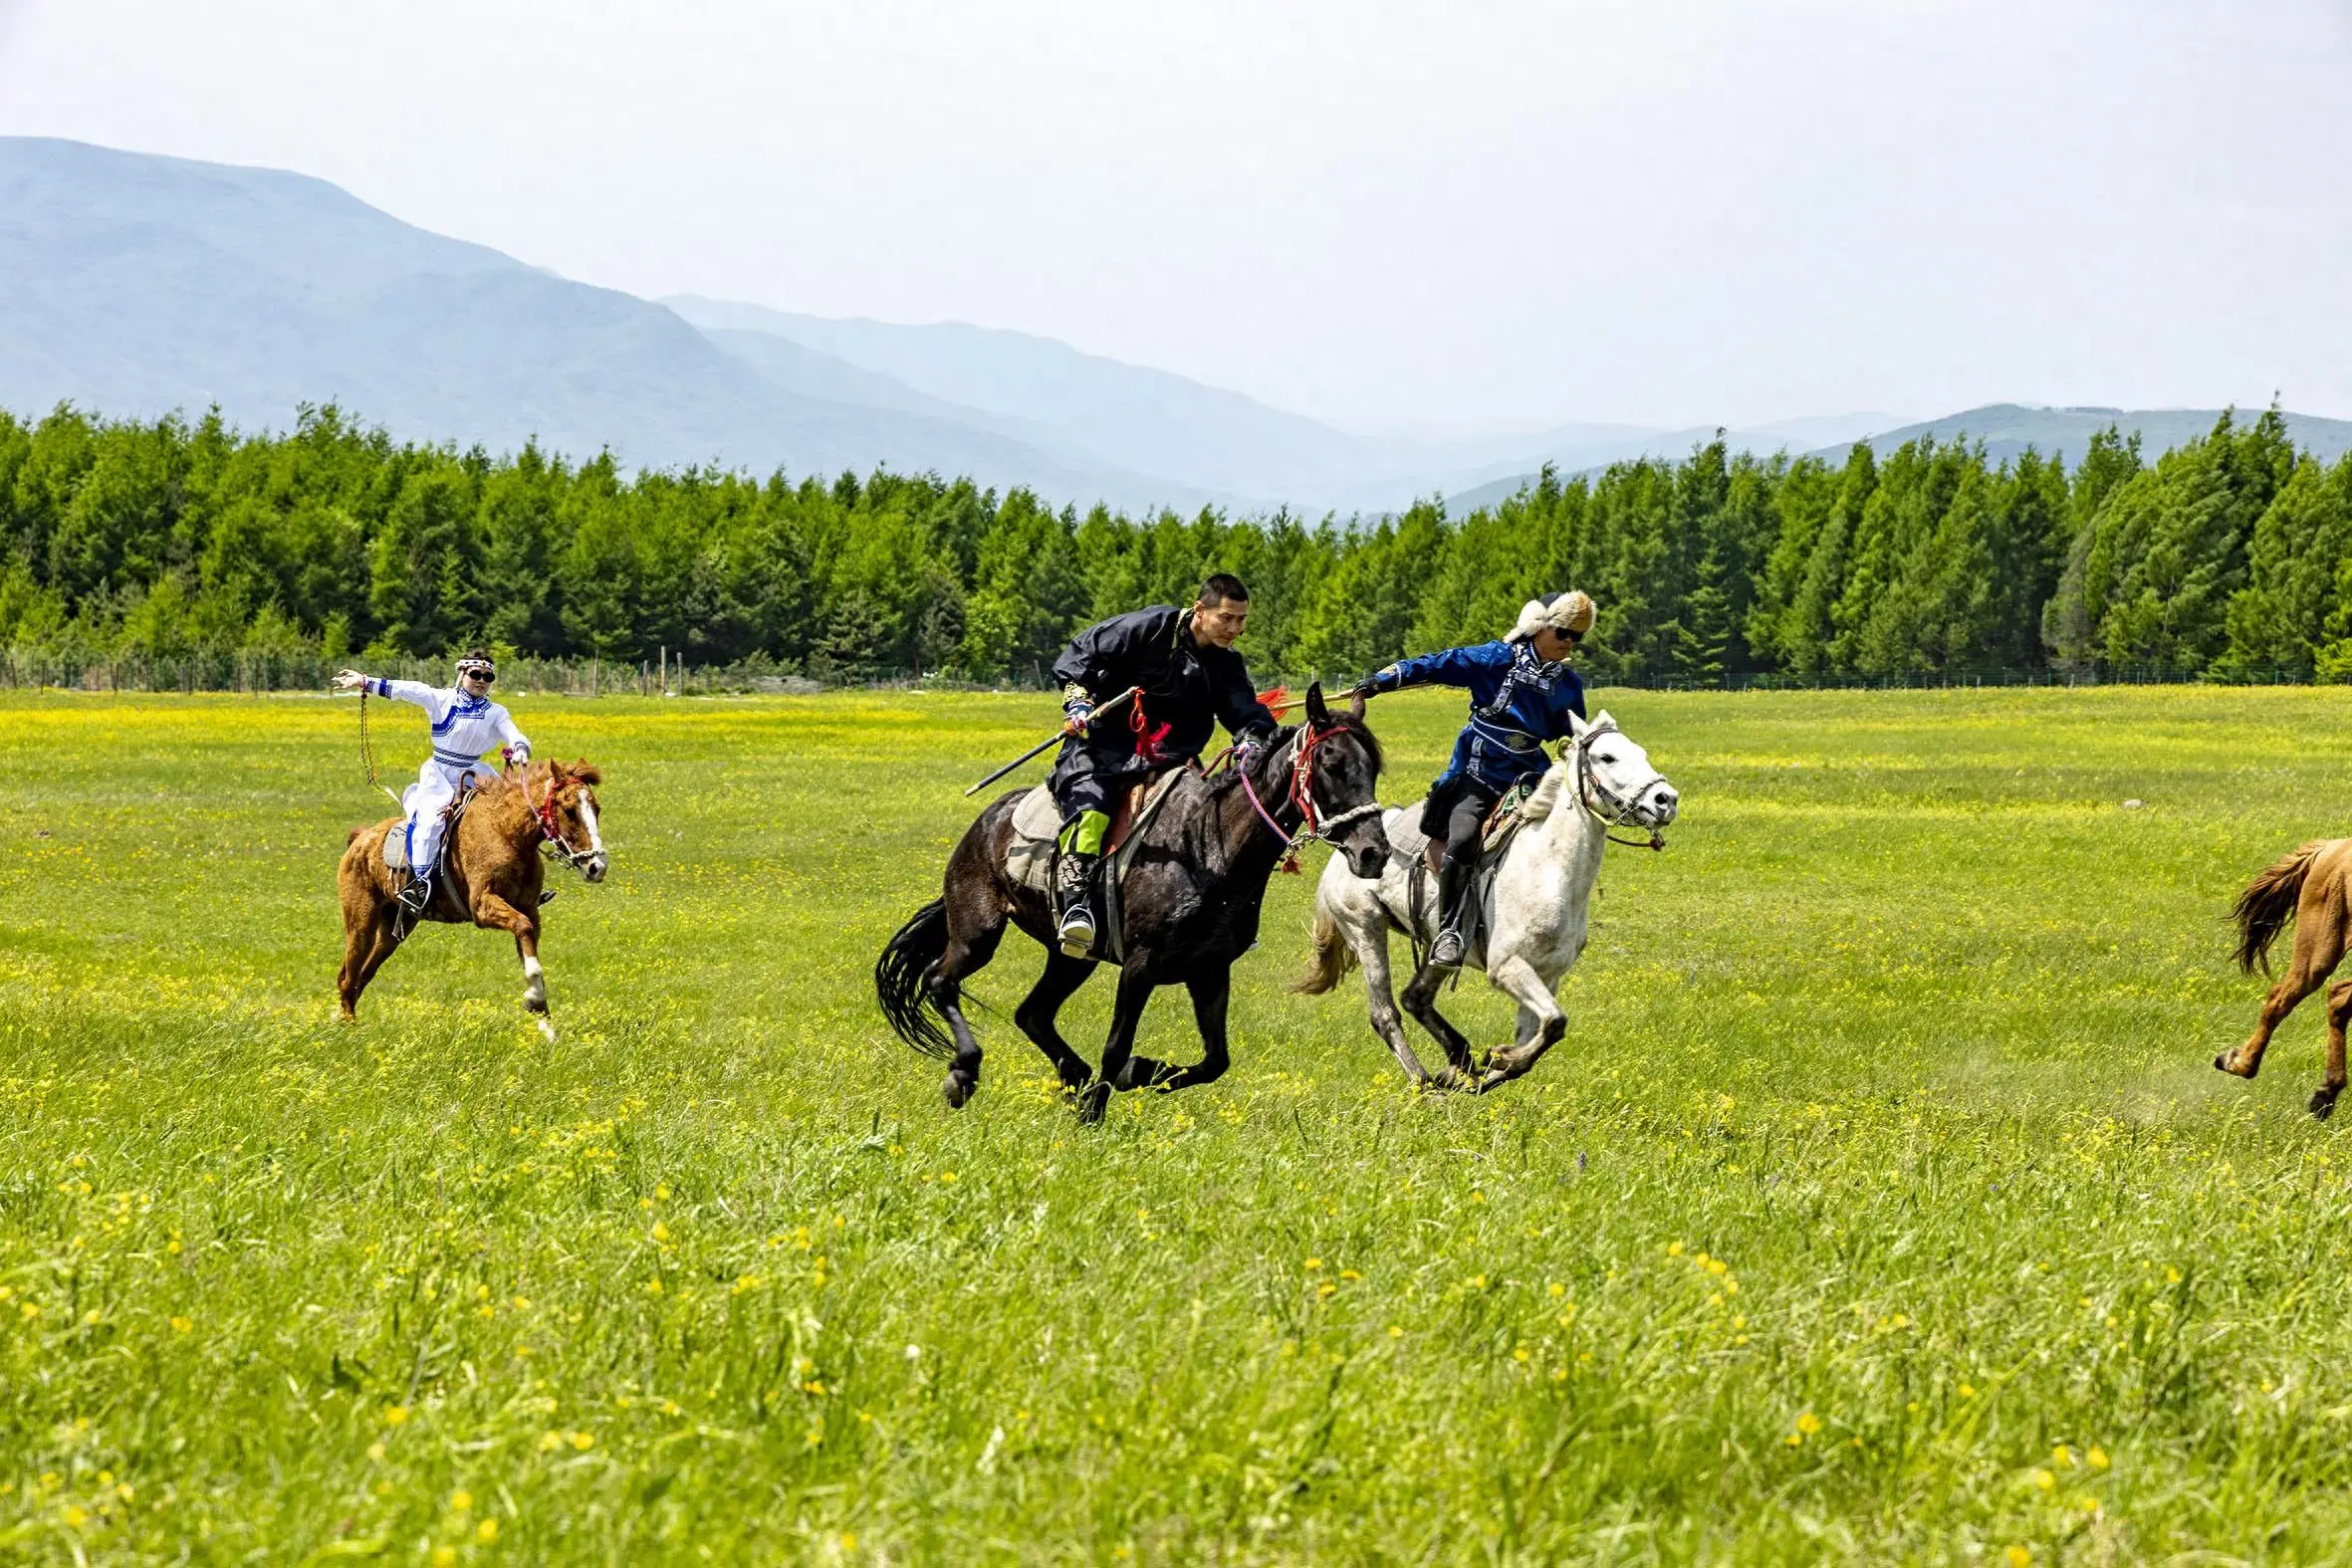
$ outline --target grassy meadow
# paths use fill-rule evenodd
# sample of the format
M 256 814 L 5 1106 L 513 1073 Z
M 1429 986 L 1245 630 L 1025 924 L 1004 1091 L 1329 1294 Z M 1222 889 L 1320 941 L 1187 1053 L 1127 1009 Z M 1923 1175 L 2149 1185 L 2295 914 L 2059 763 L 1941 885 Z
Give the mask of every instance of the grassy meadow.
M 1365 1023 L 1360 990 L 1294 998 L 1313 876 L 1276 879 L 1263 946 L 1238 972 L 1233 1073 L 1179 1097 L 1120 1095 L 1101 1129 L 1078 1128 L 1010 1015 L 1039 960 L 1018 934 L 975 987 L 988 1062 L 980 1097 L 959 1114 L 878 1018 L 868 977 L 880 943 L 925 898 L 973 807 L 959 789 L 1052 721 L 1047 699 L 884 693 L 748 701 L 508 698 L 542 753 L 598 761 L 614 876 L 596 890 L 561 873 L 544 948 L 560 1041 L 540 1040 L 505 937 L 429 927 L 384 969 L 353 1027 L 335 1022 L 335 859 L 349 827 L 381 811 L 360 776 L 353 705 L 314 699 L 0 696 L 0 1561 L 1429 1563 L 2341 1561 L 2352 1555 L 2352 1157 L 2302 1107 L 2318 1075 L 2319 1006 L 2294 1018 L 2251 1085 L 2207 1065 L 2249 1028 L 2260 986 L 2228 970 L 2225 913 L 2242 881 L 2281 850 L 2352 821 L 2343 690 L 1601 695 L 1685 794 L 1668 854 L 1611 851 L 1563 1045 L 1501 1096 L 1413 1098 Z M 1392 801 L 1415 798 L 1441 764 L 1460 698 L 1417 693 L 1376 704 Z M 1444 1004 L 1483 1045 L 1508 1038 L 1510 1009 L 1473 975 Z M 378 753 L 404 778 L 424 749 L 413 713 L 375 711 Z M 1140 1047 L 1191 1059 L 1182 995 L 1155 1004 Z M 1099 978 L 1069 1010 L 1071 1039 L 1093 1054 L 1110 993 Z

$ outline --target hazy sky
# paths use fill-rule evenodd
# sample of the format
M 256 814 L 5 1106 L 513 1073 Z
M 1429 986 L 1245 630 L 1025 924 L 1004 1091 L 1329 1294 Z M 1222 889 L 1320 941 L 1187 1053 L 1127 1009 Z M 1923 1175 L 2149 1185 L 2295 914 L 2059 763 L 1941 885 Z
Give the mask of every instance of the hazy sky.
M 1865 408 L 1928 416 L 1991 400 L 2205 406 L 2231 400 L 2352 415 L 2352 0 L 1751 3 L 1020 0 L 0 0 L 0 129 L 314 172 L 406 220 L 635 294 L 696 292 L 820 314 L 1009 326 L 1240 388 L 1284 406 L 1356 425 L 1531 427 L 1572 419 L 1734 424 Z

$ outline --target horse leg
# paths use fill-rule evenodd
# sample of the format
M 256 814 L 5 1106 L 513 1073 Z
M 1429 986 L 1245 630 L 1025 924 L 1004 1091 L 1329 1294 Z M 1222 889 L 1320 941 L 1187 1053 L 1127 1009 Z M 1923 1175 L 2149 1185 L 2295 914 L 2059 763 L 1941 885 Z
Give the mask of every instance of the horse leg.
M 1393 993 L 1386 929 L 1377 927 L 1357 938 L 1350 932 L 1350 942 L 1363 974 L 1371 1024 L 1404 1071 L 1409 1083 L 1417 1090 L 1431 1086 L 1430 1075 L 1411 1048 Z
M 1226 965 L 1186 980 L 1204 1049 L 1202 1060 L 1178 1069 L 1139 1055 L 1130 1058 L 1123 1087 L 1138 1088 L 1152 1085 L 1164 1093 L 1215 1081 L 1229 1069 L 1228 1011 L 1231 986 L 1230 967 Z
M 1081 1090 L 1094 1076 L 1091 1068 L 1058 1031 L 1058 1010 L 1090 976 L 1096 964 L 1093 960 L 1071 958 L 1051 947 L 1044 972 L 1015 1012 L 1015 1022 L 1052 1062 L 1066 1090 Z
M 2346 1085 L 2346 1032 L 2348 1022 L 2352 1022 L 2352 980 L 2338 983 L 2329 989 L 2328 1032 L 2325 1077 L 2322 1085 L 2313 1095 L 2309 1104 L 2310 1114 L 2323 1121 L 2330 1116 L 2337 1098 Z
M 926 996 L 949 1025 L 956 1047 L 942 1091 L 949 1108 L 960 1109 L 978 1089 L 983 1052 L 960 1008 L 960 982 L 985 967 L 993 958 L 1006 925 L 1000 908 L 993 918 L 968 925 L 957 920 L 957 907 L 952 900 L 949 906 L 949 939 L 945 950 L 924 981 Z
M 485 888 L 474 894 L 470 912 L 477 927 L 506 930 L 514 936 L 525 981 L 523 1004 L 548 1041 L 553 1042 L 558 1037 L 549 1012 L 547 985 L 538 953 L 539 924 L 535 916 L 517 908 L 500 895 Z
M 355 1020 L 356 1004 L 373 976 L 399 944 L 394 906 L 381 901 L 347 931 L 347 952 L 338 977 L 340 1015 L 344 1020 Z
M 1140 956 L 1130 955 L 1130 966 L 1121 970 L 1111 1026 L 1104 1050 L 1099 1075 L 1079 1099 L 1079 1119 L 1086 1124 L 1098 1123 L 1104 1115 L 1113 1085 L 1128 1086 L 1132 1046 L 1154 984 L 1145 977 L 1147 964 Z
M 1523 955 L 1515 954 L 1496 963 L 1489 973 L 1491 983 L 1514 998 L 1520 1006 L 1520 1032 L 1515 1046 L 1494 1052 L 1478 1089 L 1483 1093 L 1526 1073 L 1565 1033 L 1565 1017 L 1549 988 Z
M 2341 902 L 2309 883 L 2295 923 L 2293 954 L 2285 975 L 2266 996 L 2253 1033 L 2245 1043 L 2214 1058 L 2218 1069 L 2249 1079 L 2255 1077 L 2274 1031 L 2302 1000 L 2320 987 L 2342 959 L 2346 945 L 2345 914 Z
M 1404 1009 L 1422 1025 L 1445 1050 L 1450 1065 L 1431 1080 L 1434 1086 L 1444 1088 L 1470 1088 L 1475 1070 L 1470 1043 L 1437 1009 L 1434 999 L 1438 988 L 1452 972 L 1424 963 L 1409 983 L 1401 999 Z

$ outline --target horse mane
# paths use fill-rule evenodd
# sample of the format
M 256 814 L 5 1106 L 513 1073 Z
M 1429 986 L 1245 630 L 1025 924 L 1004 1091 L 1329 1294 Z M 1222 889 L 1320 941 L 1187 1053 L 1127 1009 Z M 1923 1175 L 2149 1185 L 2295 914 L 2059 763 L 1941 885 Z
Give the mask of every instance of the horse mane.
M 1549 817 L 1556 808 L 1565 784 L 1565 779 L 1568 765 L 1562 760 L 1547 770 L 1535 788 L 1520 806 L 1519 811 L 1523 820 L 1529 823 L 1541 822 Z
M 1344 731 L 1354 736 L 1366 750 L 1376 775 L 1385 769 L 1384 752 L 1377 738 L 1364 722 L 1346 713 L 1332 714 L 1324 736 Z M 1205 782 L 1212 795 L 1221 794 L 1235 788 L 1241 777 L 1239 770 L 1229 767 L 1207 778 Z M 1279 728 L 1274 740 L 1262 754 L 1268 761 L 1281 752 L 1303 727 L 1302 723 Z

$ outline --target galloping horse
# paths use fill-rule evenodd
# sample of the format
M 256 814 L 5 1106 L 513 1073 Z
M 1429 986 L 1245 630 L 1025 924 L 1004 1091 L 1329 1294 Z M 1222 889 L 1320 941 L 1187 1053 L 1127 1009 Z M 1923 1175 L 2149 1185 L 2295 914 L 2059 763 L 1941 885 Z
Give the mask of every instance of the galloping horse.
M 2309 842 L 2265 868 L 2243 891 L 2233 912 L 2240 934 L 2234 960 L 2244 973 L 2267 968 L 2268 949 L 2290 919 L 2295 927 L 2291 960 L 2286 973 L 2266 996 L 2252 1036 L 2244 1043 L 2214 1058 L 2216 1068 L 2249 1079 L 2255 1076 L 2274 1031 L 2303 999 L 2322 986 L 2341 962 L 2352 934 L 2352 838 Z M 2352 980 L 2328 988 L 2326 1076 L 2307 1104 L 2312 1117 L 2327 1120 L 2347 1082 L 2346 1029 L 2352 1018 Z
M 1468 1040 L 1435 1008 L 1435 993 L 1449 972 L 1424 963 L 1405 990 L 1404 1007 L 1444 1047 L 1450 1065 L 1433 1079 L 1408 1044 L 1391 990 L 1387 937 L 1391 929 L 1414 934 L 1418 945 L 1434 941 L 1440 914 L 1432 880 L 1413 876 L 1415 854 L 1393 849 L 1378 879 L 1340 875 L 1335 862 L 1317 884 L 1311 967 L 1292 989 L 1309 995 L 1329 992 L 1353 963 L 1362 965 L 1373 1025 L 1415 1086 L 1488 1091 L 1527 1072 L 1565 1033 L 1565 1018 L 1552 993 L 1578 960 L 1586 942 L 1589 898 L 1612 827 L 1631 825 L 1657 832 L 1677 815 L 1679 795 L 1605 711 L 1588 724 L 1572 719 L 1570 744 L 1520 808 L 1521 821 L 1483 898 L 1484 934 L 1466 959 L 1519 1004 L 1516 1042 L 1475 1065 Z
M 593 786 L 601 782 L 600 770 L 583 760 L 571 764 L 534 761 L 520 774 L 493 776 L 474 793 L 458 821 L 423 919 L 506 930 L 514 934 L 525 978 L 524 1005 L 551 1042 L 555 1037 L 538 948 L 543 887 L 542 849 L 583 873 L 589 883 L 601 882 L 609 865 L 599 829 Z M 347 950 L 338 981 L 342 1018 L 353 1019 L 362 991 L 411 928 L 383 859 L 382 842 L 404 819 L 397 816 L 352 830 L 338 869 Z
M 1267 882 L 1294 836 L 1323 838 L 1364 875 L 1375 875 L 1387 852 L 1374 792 L 1382 755 L 1358 701 L 1344 717 L 1329 714 L 1318 684 L 1307 692 L 1305 724 L 1284 730 L 1249 763 L 1212 776 L 1185 773 L 1147 827 L 1120 888 L 1123 961 L 1099 1079 L 1056 1029 L 1058 1009 L 1090 976 L 1098 960 L 1070 958 L 1059 952 L 1050 900 L 1005 870 L 1014 810 L 1026 789 L 1009 792 L 983 810 L 949 857 L 943 897 L 924 906 L 891 939 L 876 962 L 875 981 L 881 1009 L 901 1038 L 923 1054 L 953 1058 L 943 1091 L 951 1109 L 965 1105 L 978 1086 L 983 1053 L 961 1011 L 961 983 L 989 963 L 1010 920 L 1049 951 L 1045 972 L 1015 1014 L 1016 1023 L 1050 1058 L 1088 1123 L 1100 1120 L 1112 1088 L 1175 1090 L 1217 1079 L 1228 1067 L 1227 1013 L 1231 965 L 1255 943 Z M 1189 990 L 1205 1055 L 1182 1068 L 1131 1053 L 1138 1025 L 1153 990 L 1180 982 Z M 946 1020 L 952 1039 L 924 1009 Z

